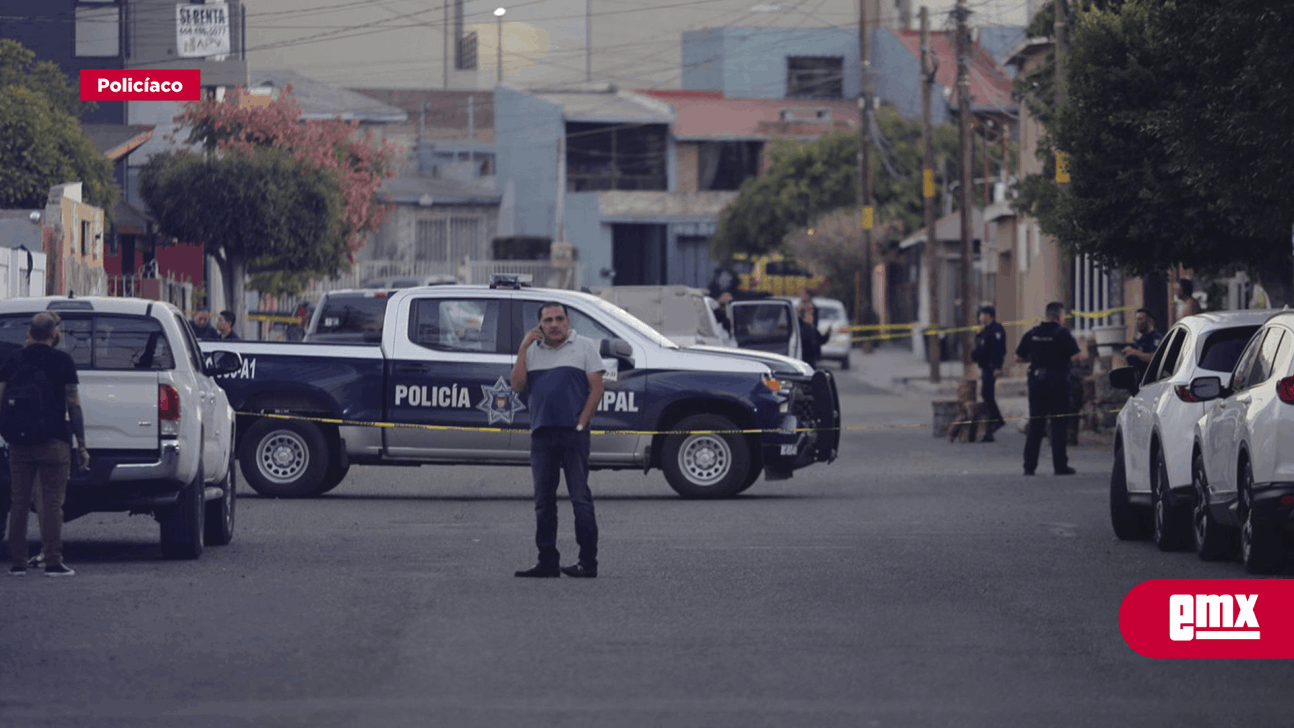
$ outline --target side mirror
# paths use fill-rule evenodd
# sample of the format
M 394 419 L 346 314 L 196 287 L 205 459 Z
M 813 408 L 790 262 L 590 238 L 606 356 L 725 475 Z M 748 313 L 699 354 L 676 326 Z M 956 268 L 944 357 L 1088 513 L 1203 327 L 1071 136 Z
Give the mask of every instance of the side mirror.
M 242 357 L 235 353 L 227 351 L 215 351 L 207 354 L 205 360 L 204 373 L 212 377 L 225 375 L 240 371 L 243 365 Z
M 1119 389 L 1126 390 L 1134 394 L 1138 391 L 1139 387 L 1136 368 L 1128 366 L 1112 369 L 1109 373 L 1109 381 L 1112 387 Z
M 1208 376 L 1194 379 L 1190 384 L 1190 391 L 1192 396 L 1198 400 L 1203 401 L 1209 401 L 1223 396 L 1223 389 L 1220 378 L 1215 376 Z
M 634 367 L 633 349 L 629 343 L 620 339 L 602 339 L 599 348 L 599 355 L 604 358 L 613 358 L 619 361 L 624 369 L 630 369 Z

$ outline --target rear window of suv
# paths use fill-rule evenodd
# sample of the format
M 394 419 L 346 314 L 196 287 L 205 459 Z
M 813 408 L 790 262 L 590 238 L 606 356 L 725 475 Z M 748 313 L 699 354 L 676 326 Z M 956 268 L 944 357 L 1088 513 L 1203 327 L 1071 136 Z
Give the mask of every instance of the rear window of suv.
M 380 333 L 383 328 L 385 312 L 389 299 L 386 295 L 360 295 L 330 296 L 325 300 L 318 315 L 318 325 L 312 334 L 351 334 Z
M 1231 372 L 1245 347 L 1259 327 L 1254 325 L 1224 329 L 1213 332 L 1205 339 L 1200 355 L 1199 368 L 1218 372 Z
M 63 338 L 57 348 L 70 354 L 79 371 L 96 370 L 170 370 L 175 368 L 173 353 L 160 322 L 150 317 L 109 314 L 80 314 L 64 313 L 62 317 Z M 9 357 L 25 346 L 31 314 L 0 316 L 0 357 Z

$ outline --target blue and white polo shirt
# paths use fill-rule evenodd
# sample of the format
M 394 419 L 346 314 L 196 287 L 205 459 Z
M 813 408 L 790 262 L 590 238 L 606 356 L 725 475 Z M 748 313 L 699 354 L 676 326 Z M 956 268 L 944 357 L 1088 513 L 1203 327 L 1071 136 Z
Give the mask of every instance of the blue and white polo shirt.
M 527 351 L 527 373 L 531 430 L 546 426 L 575 427 L 590 391 L 588 375 L 605 369 L 593 339 L 579 335 L 573 329 L 564 343 L 554 348 L 549 346 L 542 340 L 532 343 Z

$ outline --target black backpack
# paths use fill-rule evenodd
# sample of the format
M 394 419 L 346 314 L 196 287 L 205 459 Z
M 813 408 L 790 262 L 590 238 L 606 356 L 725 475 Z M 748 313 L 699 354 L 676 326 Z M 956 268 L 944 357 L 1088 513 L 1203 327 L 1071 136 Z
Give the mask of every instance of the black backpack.
M 20 360 L 17 368 L 11 377 L 6 381 L 3 396 L 0 400 L 0 435 L 7 443 L 23 445 L 38 444 L 50 438 L 46 420 L 47 410 L 45 400 L 49 392 L 49 380 L 44 371 L 30 363 Z

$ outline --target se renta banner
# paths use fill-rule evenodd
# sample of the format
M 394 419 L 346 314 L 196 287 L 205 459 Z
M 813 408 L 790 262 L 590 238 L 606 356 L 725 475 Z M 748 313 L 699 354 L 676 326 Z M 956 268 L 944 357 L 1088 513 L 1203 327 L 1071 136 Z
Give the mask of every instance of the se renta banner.
M 1294 581 L 1277 579 L 1158 579 L 1144 582 L 1133 588 L 1123 600 L 1119 614 L 1119 626 L 1125 641 L 1133 650 L 1146 657 L 1164 659 L 1294 659 L 1294 619 L 1289 618 L 1294 609 Z
M 84 101 L 178 101 L 200 100 L 201 96 L 201 72 L 197 69 L 167 70 L 162 69 L 144 70 L 95 69 L 80 71 L 80 98 Z

